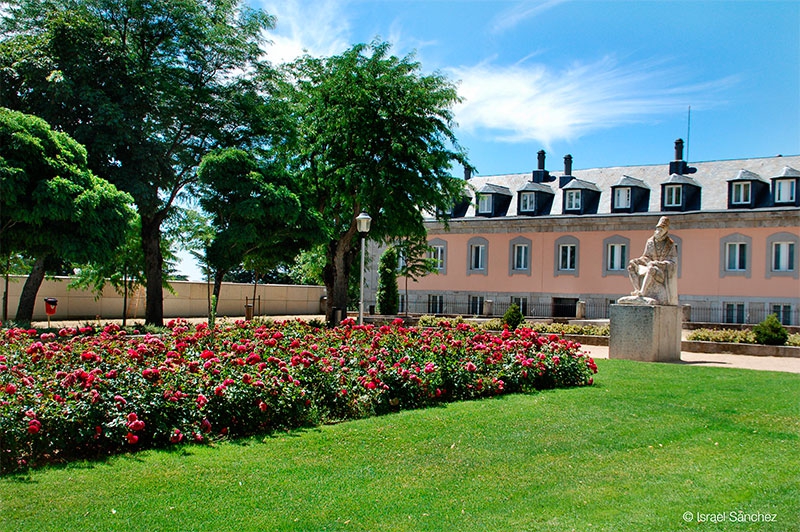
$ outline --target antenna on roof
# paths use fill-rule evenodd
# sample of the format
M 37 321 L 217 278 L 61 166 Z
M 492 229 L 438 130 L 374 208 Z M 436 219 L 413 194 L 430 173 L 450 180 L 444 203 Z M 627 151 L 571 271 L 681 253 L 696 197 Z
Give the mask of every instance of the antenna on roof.
M 686 161 L 690 160 L 689 154 L 690 140 L 691 118 L 691 107 L 689 104 L 688 108 L 687 127 L 686 153 Z

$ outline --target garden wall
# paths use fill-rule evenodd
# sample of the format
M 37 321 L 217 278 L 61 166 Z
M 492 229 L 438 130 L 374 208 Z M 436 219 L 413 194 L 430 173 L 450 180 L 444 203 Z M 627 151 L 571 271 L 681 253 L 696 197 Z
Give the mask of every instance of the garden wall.
M 123 297 L 109 287 L 103 290 L 101 297 L 96 299 L 95 294 L 87 290 L 68 290 L 69 277 L 57 277 L 44 281 L 38 293 L 35 305 L 33 320 L 46 320 L 44 298 L 55 297 L 58 301 L 57 310 L 52 319 L 122 319 Z M 255 315 L 315 315 L 325 312 L 320 307 L 326 292 L 324 286 L 298 285 L 260 285 L 256 287 Z M 171 281 L 171 285 L 175 293 L 164 290 L 164 316 L 168 318 L 175 317 L 202 317 L 208 315 L 208 299 L 213 286 L 203 282 Z M 246 299 L 253 303 L 253 284 L 223 283 L 218 304 L 217 316 L 244 316 Z M 143 287 L 128 295 L 127 318 L 132 319 L 144 319 L 145 309 L 145 291 Z M 11 276 L 8 293 L 8 313 L 11 320 L 15 316 L 20 294 L 26 278 L 22 276 Z

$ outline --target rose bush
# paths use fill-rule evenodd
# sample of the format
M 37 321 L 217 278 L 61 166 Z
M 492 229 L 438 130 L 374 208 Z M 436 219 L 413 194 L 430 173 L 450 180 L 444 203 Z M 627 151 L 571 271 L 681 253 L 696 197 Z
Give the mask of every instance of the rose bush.
M 193 327 L 184 320 L 172 320 L 167 335 L 130 335 L 114 324 L 102 329 L 63 329 L 56 334 L 14 328 L 4 330 L 0 342 L 0 470 L 4 472 L 48 462 L 102 456 L 118 452 L 268 432 L 278 429 L 350 419 L 439 403 L 547 388 L 589 385 L 596 370 L 595 362 L 580 350 L 579 344 L 524 328 L 492 335 L 462 323 L 452 327 L 447 321 L 432 329 L 407 328 L 399 319 L 390 326 L 359 326 L 350 318 L 334 329 L 318 329 L 302 322 L 264 323 L 239 321 L 210 329 L 203 324 Z

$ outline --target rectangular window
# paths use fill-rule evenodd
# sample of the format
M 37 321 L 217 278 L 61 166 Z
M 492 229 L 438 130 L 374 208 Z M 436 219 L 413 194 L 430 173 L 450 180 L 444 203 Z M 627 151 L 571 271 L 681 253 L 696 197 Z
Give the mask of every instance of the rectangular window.
M 438 270 L 444 270 L 445 264 L 445 250 L 444 246 L 440 245 L 434 245 L 429 249 L 428 254 L 428 258 L 433 260 L 434 267 Z
M 772 257 L 773 271 L 795 271 L 795 243 L 791 242 L 773 242 Z
M 406 305 L 406 301 L 405 294 L 400 294 L 399 297 L 399 301 L 398 312 L 402 313 L 406 313 L 407 312 Z
M 428 314 L 442 314 L 444 308 L 443 299 L 443 295 L 439 294 L 428 294 Z
M 664 205 L 671 207 L 678 207 L 682 205 L 682 185 L 667 185 L 664 189 L 665 194 Z
M 581 190 L 567 190 L 566 193 L 566 210 L 579 210 L 581 207 Z
M 559 269 L 563 271 L 574 271 L 576 267 L 576 245 L 572 244 L 562 244 L 559 248 L 560 258 Z
M 470 270 L 485 270 L 485 245 L 471 245 L 470 248 Z
M 523 316 L 528 316 L 528 301 L 527 297 L 517 297 L 511 296 L 511 304 L 516 304 L 519 308 Z
M 529 268 L 528 261 L 529 251 L 529 246 L 526 244 L 515 244 L 513 247 L 513 265 L 512 269 L 517 270 L 526 270 Z
M 726 263 L 728 271 L 747 271 L 747 266 L 746 256 L 747 254 L 747 244 L 742 242 L 735 242 L 726 244 Z
M 483 315 L 484 296 L 470 296 L 470 313 L 473 315 Z
M 772 313 L 776 315 L 779 321 L 784 325 L 791 325 L 791 306 L 789 305 L 774 304 L 772 307 Z
M 519 212 L 531 212 L 535 210 L 535 193 L 531 192 L 524 192 L 520 194 L 520 203 Z
M 485 214 L 490 214 L 492 211 L 492 196 L 487 194 L 480 194 L 478 197 L 478 213 Z
M 725 323 L 745 323 L 744 303 L 727 303 L 724 305 L 725 311 Z
M 796 186 L 796 182 L 794 179 L 786 180 L 775 180 L 775 202 L 785 203 L 786 202 L 795 202 Z
M 614 191 L 614 206 L 619 209 L 626 208 L 630 208 L 631 194 L 631 188 L 627 187 L 622 188 L 616 188 Z
M 625 244 L 608 244 L 608 260 L 607 269 L 617 271 L 627 269 L 627 250 Z
M 737 182 L 733 184 L 732 190 L 733 194 L 731 204 L 749 204 L 751 200 L 751 186 L 750 182 Z

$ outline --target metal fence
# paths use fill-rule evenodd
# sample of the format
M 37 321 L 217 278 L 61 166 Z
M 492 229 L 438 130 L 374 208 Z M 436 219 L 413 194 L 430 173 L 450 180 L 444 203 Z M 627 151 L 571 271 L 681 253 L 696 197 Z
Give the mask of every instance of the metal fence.
M 576 318 L 582 306 L 584 319 L 608 319 L 611 300 L 604 302 L 591 301 L 579 303 L 578 298 L 555 298 L 550 302 L 531 302 L 524 298 L 504 297 L 500 300 L 494 300 L 480 296 L 459 296 L 443 294 L 436 294 L 424 299 L 411 300 L 408 310 L 404 305 L 404 297 L 400 303 L 400 312 L 419 315 L 481 316 L 492 317 L 502 316 L 512 304 L 516 303 L 521 309 L 524 316 L 531 318 Z M 800 309 L 787 305 L 742 304 L 718 303 L 691 303 L 687 317 L 688 321 L 697 323 L 742 324 L 756 324 L 762 321 L 770 314 L 776 314 L 780 322 L 786 325 L 800 325 Z

